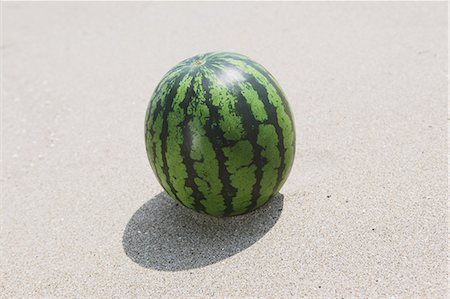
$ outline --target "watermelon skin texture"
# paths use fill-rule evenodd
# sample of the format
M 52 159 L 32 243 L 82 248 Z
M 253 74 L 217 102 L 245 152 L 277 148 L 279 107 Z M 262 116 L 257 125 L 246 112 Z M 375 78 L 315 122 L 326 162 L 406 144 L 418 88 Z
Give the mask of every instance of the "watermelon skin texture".
M 295 136 L 294 123 L 288 103 L 282 90 L 274 78 L 264 67 L 247 57 L 239 54 L 226 52 L 214 52 L 195 56 L 179 63 L 168 72 L 157 86 L 148 105 L 145 122 L 145 138 L 147 154 L 151 166 L 161 185 L 168 194 L 185 206 L 200 212 L 215 216 L 229 216 L 247 213 L 261 206 L 280 190 L 287 178 L 293 163 L 295 151 Z

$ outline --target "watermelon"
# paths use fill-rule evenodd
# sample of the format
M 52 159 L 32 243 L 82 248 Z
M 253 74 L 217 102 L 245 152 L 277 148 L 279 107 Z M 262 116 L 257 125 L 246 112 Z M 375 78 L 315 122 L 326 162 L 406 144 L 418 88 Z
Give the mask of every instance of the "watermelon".
M 226 52 L 214 52 L 195 56 L 181 62 L 167 72 L 155 89 L 147 109 L 145 123 L 145 138 L 147 154 L 151 166 L 160 184 L 169 195 L 183 205 L 196 211 L 215 216 L 229 216 L 247 213 L 261 206 L 280 190 L 287 178 L 293 163 L 295 150 L 295 135 L 293 119 L 286 97 L 276 80 L 264 67 L 247 57 L 239 54 Z

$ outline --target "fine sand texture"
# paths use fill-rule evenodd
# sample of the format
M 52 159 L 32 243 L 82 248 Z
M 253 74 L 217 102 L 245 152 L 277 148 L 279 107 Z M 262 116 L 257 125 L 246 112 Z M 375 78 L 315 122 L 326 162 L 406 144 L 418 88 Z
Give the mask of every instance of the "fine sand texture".
M 340 298 L 447 298 L 447 2 L 371 3 L 365 2 L 330 3 L 2 3 L 2 177 L 0 298 L 21 297 L 153 297 L 182 298 L 186 297 Z M 261 209 L 244 216 L 222 219 L 201 215 L 176 204 L 160 187 L 147 161 L 144 142 L 144 120 L 147 104 L 157 83 L 172 66 L 191 55 L 213 51 L 231 51 L 244 54 L 264 65 L 278 80 L 290 101 L 297 133 L 295 162 L 290 176 L 280 193 Z

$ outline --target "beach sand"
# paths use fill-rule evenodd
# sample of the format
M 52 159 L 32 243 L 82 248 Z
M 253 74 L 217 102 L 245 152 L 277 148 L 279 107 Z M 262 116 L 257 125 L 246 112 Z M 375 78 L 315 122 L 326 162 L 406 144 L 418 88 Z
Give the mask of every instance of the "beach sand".
M 447 298 L 447 2 L 423 3 L 138 3 L 3 3 L 2 82 L 2 245 L 0 297 L 110 297 L 129 298 L 137 296 L 194 297 L 227 296 L 337 298 Z M 184 58 L 208 51 L 232 51 L 245 54 L 264 65 L 278 79 L 289 100 L 295 119 L 297 138 L 296 158 L 290 177 L 277 197 L 250 215 L 224 219 L 210 218 L 178 206 L 162 191 L 148 163 L 144 143 L 144 117 L 149 98 L 164 73 Z

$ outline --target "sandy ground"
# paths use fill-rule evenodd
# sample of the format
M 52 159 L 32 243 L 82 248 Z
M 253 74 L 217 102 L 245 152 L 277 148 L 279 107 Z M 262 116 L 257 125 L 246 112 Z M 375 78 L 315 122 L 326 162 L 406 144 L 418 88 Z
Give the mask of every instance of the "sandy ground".
M 355 297 L 446 298 L 447 288 L 447 58 L 447 3 L 317 3 L 227 3 L 160 3 L 4 4 L 3 11 L 2 175 L 1 297 L 37 297 L 48 296 L 111 297 L 251 296 L 270 297 L 349 298 Z M 144 114 L 151 93 L 163 74 L 178 61 L 196 54 L 216 50 L 242 52 L 263 64 L 277 77 L 289 99 L 295 117 L 297 136 L 296 160 L 290 176 L 280 195 L 258 212 L 245 216 L 221 220 L 196 214 L 175 204 L 163 193 L 148 164 L 144 144 Z

